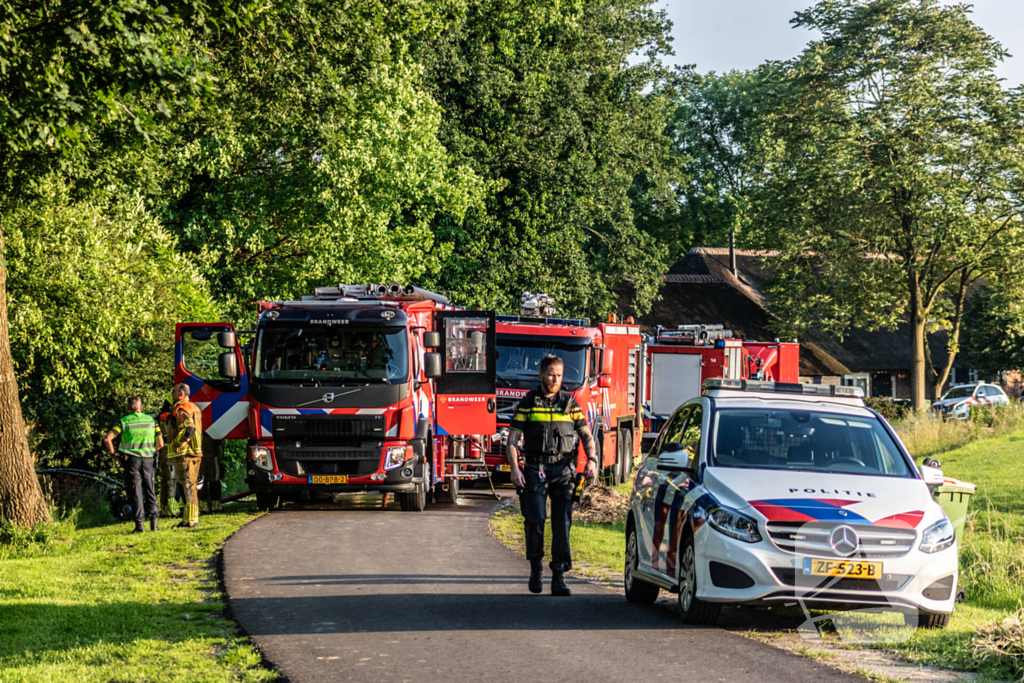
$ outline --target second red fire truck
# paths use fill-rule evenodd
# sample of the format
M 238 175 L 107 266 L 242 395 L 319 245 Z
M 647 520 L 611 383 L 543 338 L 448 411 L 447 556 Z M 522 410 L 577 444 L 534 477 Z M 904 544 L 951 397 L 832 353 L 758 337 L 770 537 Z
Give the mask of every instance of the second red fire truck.
M 488 470 L 499 473 L 509 472 L 504 449 L 508 427 L 520 399 L 530 390 L 538 387 L 540 361 L 548 354 L 558 355 L 564 362 L 563 389 L 571 392 L 585 414 L 598 445 L 601 471 L 605 480 L 615 483 L 627 480 L 639 451 L 641 433 L 640 372 L 642 365 L 642 339 L 639 327 L 630 319 L 623 323 L 612 321 L 592 325 L 587 319 L 522 316 L 496 316 L 497 353 L 496 364 L 497 419 L 499 431 L 486 458 Z M 579 446 L 577 469 L 583 469 L 586 457 Z

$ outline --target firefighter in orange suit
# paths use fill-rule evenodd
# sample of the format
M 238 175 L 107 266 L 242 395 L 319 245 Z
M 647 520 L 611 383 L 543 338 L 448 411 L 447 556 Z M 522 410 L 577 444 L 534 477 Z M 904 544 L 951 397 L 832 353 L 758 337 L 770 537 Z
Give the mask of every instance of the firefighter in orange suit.
M 172 393 L 173 403 L 170 422 L 173 434 L 168 449 L 169 456 L 175 460 L 176 471 L 182 471 L 185 476 L 185 493 L 186 503 L 180 527 L 197 528 L 199 515 L 198 480 L 202 459 L 202 421 L 201 412 L 197 406 L 189 400 L 190 390 L 186 384 L 176 384 Z

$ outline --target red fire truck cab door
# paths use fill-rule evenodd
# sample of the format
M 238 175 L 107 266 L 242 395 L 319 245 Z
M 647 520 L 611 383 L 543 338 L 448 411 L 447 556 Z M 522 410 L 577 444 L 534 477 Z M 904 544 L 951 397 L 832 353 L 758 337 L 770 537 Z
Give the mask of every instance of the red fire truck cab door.
M 441 338 L 442 376 L 436 380 L 436 415 L 438 435 L 491 435 L 497 431 L 496 414 L 496 377 L 495 373 L 496 343 L 495 315 L 493 311 L 443 311 L 436 313 L 436 328 Z
M 240 345 L 232 325 L 225 323 L 178 323 L 175 332 L 175 383 L 184 383 L 190 387 L 190 400 L 202 410 L 203 431 L 213 439 L 250 439 L 248 415 L 249 401 L 249 382 Z M 225 378 L 220 373 L 221 355 L 234 354 L 238 374 L 237 378 Z M 229 341 L 229 336 L 222 333 L 229 333 L 234 339 L 234 347 L 223 347 L 220 342 Z

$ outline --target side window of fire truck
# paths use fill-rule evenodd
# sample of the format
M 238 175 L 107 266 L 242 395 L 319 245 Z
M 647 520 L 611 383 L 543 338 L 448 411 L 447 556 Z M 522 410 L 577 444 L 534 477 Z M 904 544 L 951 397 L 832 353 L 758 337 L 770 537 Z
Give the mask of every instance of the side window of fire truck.
M 460 318 L 449 318 L 445 320 L 446 346 L 446 372 L 453 372 L 478 373 L 487 372 L 487 333 L 488 319 Z
M 183 364 L 186 371 L 204 381 L 223 381 L 219 374 L 218 363 L 219 354 L 224 351 L 217 342 L 216 333 L 210 330 L 193 329 L 184 331 L 182 335 Z
M 602 350 L 595 347 L 590 347 L 590 368 L 589 377 L 592 379 L 596 379 L 601 371 L 601 358 Z

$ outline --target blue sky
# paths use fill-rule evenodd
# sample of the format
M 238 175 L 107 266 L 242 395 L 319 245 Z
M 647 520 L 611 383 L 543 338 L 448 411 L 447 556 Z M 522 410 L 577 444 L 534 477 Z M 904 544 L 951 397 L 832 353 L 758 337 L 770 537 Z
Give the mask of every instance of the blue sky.
M 797 55 L 813 36 L 809 31 L 793 29 L 789 22 L 795 12 L 813 5 L 810 0 L 661 0 L 659 6 L 667 10 L 674 24 L 673 30 L 675 55 L 674 62 L 678 64 L 695 64 L 698 71 L 702 72 L 752 68 L 769 59 L 788 59 Z M 1009 88 L 1024 83 L 1024 0 L 975 0 L 972 19 L 1014 55 L 1006 60 L 997 71 Z

